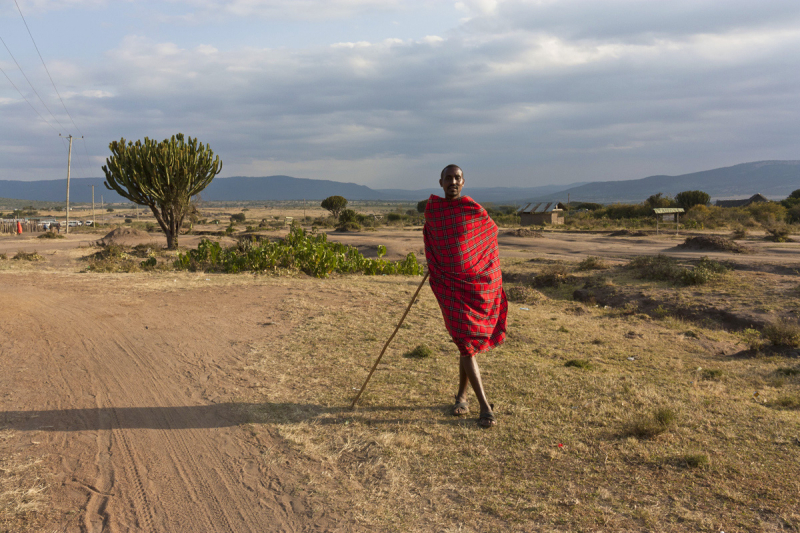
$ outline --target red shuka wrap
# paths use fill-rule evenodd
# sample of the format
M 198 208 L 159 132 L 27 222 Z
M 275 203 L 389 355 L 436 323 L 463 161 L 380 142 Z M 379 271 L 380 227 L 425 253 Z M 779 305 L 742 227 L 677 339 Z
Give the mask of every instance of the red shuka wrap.
M 497 242 L 498 228 L 485 209 L 468 196 L 449 201 L 431 194 L 426 206 L 424 233 L 425 252 L 430 274 L 430 285 L 441 307 L 446 327 L 462 355 L 469 357 L 501 344 L 505 339 L 508 304 L 503 290 Z

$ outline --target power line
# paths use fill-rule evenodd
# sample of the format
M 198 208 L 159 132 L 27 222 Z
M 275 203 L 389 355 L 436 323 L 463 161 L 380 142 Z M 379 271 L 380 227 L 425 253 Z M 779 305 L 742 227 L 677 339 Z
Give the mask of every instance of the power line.
M 41 119 L 57 133 L 59 133 L 57 129 L 48 122 L 31 103 L 18 88 L 11 79 L 5 71 L 0 66 L 0 70 L 5 76 L 11 84 L 17 91 L 20 95 L 28 104 Z
M 43 66 L 60 101 L 64 109 L 77 131 L 83 136 L 82 133 L 75 123 L 64 102 L 48 70 L 41 54 L 24 17 L 18 4 L 17 0 L 14 0 L 16 6 L 22 19 L 28 33 L 39 56 Z
M 28 83 L 32 90 L 44 107 L 50 114 L 58 125 L 64 130 L 66 129 L 55 116 L 45 103 L 29 79 L 3 39 L 0 36 L 0 40 L 21 73 Z

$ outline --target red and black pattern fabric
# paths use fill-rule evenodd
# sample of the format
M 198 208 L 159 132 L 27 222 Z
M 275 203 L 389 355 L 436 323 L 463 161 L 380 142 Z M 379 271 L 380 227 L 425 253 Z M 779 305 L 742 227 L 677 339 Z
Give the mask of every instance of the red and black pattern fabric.
M 505 339 L 508 304 L 503 290 L 497 242 L 498 228 L 484 208 L 467 196 L 450 201 L 432 194 L 426 205 L 424 235 L 425 250 L 430 276 L 430 285 L 440 305 L 446 326 L 462 356 L 469 357 L 503 343 Z

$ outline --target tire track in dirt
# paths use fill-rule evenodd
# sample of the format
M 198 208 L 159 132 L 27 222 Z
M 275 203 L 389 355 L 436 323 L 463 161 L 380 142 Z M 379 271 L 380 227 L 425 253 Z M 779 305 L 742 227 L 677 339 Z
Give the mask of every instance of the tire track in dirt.
M 207 392 L 235 394 L 235 380 L 224 370 L 240 363 L 235 341 L 253 335 L 252 326 L 228 326 L 226 331 L 215 330 L 213 321 L 204 310 L 181 304 L 182 298 L 195 303 L 203 297 L 169 294 L 179 303 L 159 306 L 159 294 L 132 297 L 116 293 L 114 306 L 82 290 L 79 297 L 50 283 L 16 285 L 3 292 L 25 329 L 13 327 L 0 312 L 0 334 L 10 334 L 14 341 L 1 344 L 0 358 L 36 353 L 30 363 L 39 369 L 47 391 L 28 392 L 27 405 L 14 411 L 40 413 L 42 419 L 55 420 L 54 427 L 38 427 L 33 419 L 16 425 L 27 430 L 38 430 L 36 437 L 52 454 L 60 454 L 61 503 L 84 508 L 81 517 L 63 525 L 66 532 L 167 531 L 316 531 L 323 522 L 294 514 L 288 501 L 297 499 L 273 490 L 277 486 L 297 486 L 296 481 L 279 478 L 287 472 L 265 472 L 264 466 L 253 469 L 253 459 L 259 460 L 259 450 L 243 440 L 236 413 L 229 407 L 215 407 L 202 399 Z M 238 306 L 234 298 L 222 312 Z M 246 286 L 235 289 L 246 293 Z

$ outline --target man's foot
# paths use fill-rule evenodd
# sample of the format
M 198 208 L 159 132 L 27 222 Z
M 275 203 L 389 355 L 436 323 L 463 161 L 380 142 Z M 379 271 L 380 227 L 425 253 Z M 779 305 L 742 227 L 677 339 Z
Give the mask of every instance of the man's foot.
M 496 425 L 496 419 L 494 415 L 493 410 L 494 407 L 492 403 L 489 411 L 481 411 L 480 416 L 478 420 L 478 425 L 483 428 L 490 428 Z
M 467 401 L 459 401 L 457 395 L 455 398 L 455 403 L 453 407 L 452 414 L 454 416 L 463 416 L 469 413 L 469 407 Z

